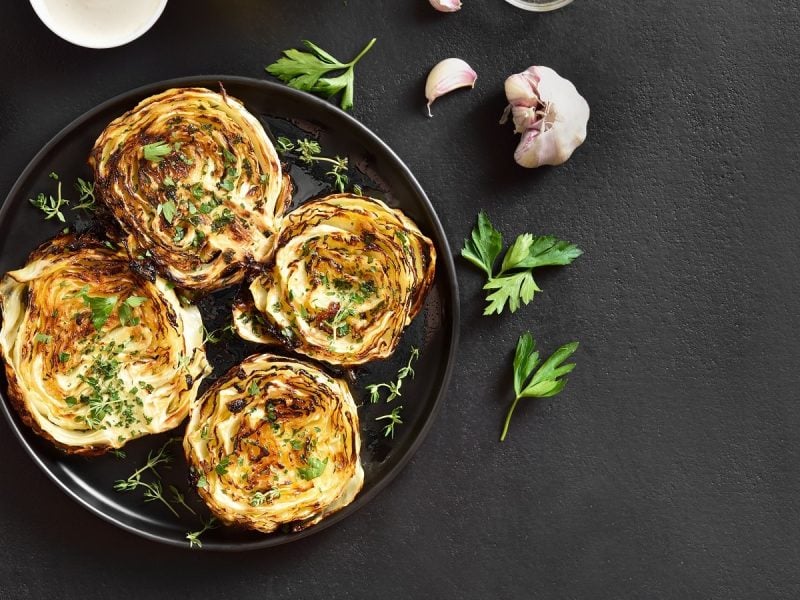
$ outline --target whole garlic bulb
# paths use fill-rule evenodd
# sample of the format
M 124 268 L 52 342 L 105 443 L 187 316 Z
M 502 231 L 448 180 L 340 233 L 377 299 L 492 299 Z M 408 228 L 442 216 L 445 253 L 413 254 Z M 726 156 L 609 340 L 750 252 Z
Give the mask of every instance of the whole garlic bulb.
M 441 12 L 454 12 L 460 10 L 462 5 L 460 0 L 429 0 L 431 5 L 437 10 Z
M 523 167 L 533 168 L 543 165 L 559 165 L 568 160 L 576 148 L 582 144 L 586 137 L 586 128 L 590 112 L 588 104 L 570 81 L 562 77 L 552 69 L 542 66 L 532 66 L 523 72 L 508 77 L 505 83 L 505 92 L 509 103 L 500 122 L 505 123 L 510 112 L 515 126 L 515 132 L 523 134 L 514 154 L 515 161 Z

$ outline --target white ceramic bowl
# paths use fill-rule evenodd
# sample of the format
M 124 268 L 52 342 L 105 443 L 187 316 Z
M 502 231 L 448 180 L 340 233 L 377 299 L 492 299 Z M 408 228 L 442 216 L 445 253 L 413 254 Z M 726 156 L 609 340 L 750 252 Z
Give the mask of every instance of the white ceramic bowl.
M 123 45 L 139 37 L 152 27 L 164 10 L 168 0 L 30 0 L 32 6 L 37 15 L 48 28 L 60 37 L 74 44 L 89 48 L 109 48 Z
M 570 4 L 573 0 L 505 0 L 509 3 L 519 8 L 526 10 L 538 12 L 546 12 L 554 10 Z

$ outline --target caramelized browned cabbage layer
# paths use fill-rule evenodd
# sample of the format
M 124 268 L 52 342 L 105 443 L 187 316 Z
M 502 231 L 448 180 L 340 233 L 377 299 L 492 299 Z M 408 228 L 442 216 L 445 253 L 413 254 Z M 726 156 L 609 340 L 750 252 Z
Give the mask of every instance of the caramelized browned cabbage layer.
M 95 189 L 124 232 L 129 253 L 134 258 L 151 260 L 162 274 L 184 288 L 206 292 L 223 288 L 242 279 L 244 264 L 269 259 L 282 216 L 291 195 L 288 177 L 283 177 L 278 155 L 258 120 L 235 98 L 200 88 L 180 88 L 169 90 L 144 100 L 132 110 L 111 122 L 96 142 L 89 161 L 95 172 Z
M 4 359 L 10 398 L 24 421 L 41 435 L 68 452 L 94 454 L 120 447 L 131 439 L 172 429 L 184 421 L 202 378 L 210 371 L 202 344 L 202 320 L 196 307 L 183 307 L 169 284 L 159 277 L 153 282 L 142 280 L 131 271 L 127 254 L 89 235 L 79 237 L 69 234 L 52 239 L 33 252 L 24 268 L 7 273 L 0 282 L 0 306 L 3 318 L 0 334 L 0 353 Z
M 311 364 L 270 354 L 250 356 L 219 380 L 194 405 L 184 441 L 185 454 L 196 477 L 197 491 L 217 517 L 227 524 L 234 523 L 264 532 L 271 532 L 284 524 L 300 531 L 350 503 L 362 487 L 364 474 L 359 459 L 360 442 L 358 417 L 353 399 L 345 382 L 331 377 Z
M 238 332 L 243 338 L 264 343 L 280 342 L 298 352 L 333 364 L 353 365 L 391 356 L 404 329 L 418 313 L 434 278 L 436 253 L 433 245 L 403 213 L 372 198 L 343 194 L 308 202 L 287 215 L 278 242 L 274 263 L 248 287 L 253 297 L 234 305 L 234 321 Z

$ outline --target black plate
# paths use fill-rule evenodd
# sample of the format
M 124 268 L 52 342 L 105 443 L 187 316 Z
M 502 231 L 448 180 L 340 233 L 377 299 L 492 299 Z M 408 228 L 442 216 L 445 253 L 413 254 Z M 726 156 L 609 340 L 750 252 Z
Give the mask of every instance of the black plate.
M 82 115 L 53 138 L 34 158 L 16 182 L 0 211 L 0 274 L 22 266 L 33 249 L 65 226 L 55 220 L 43 221 L 43 214 L 27 202 L 39 192 L 54 193 L 54 181 L 47 176 L 54 170 L 62 178 L 66 198 L 77 199 L 71 184 L 77 177 L 92 178 L 85 161 L 96 137 L 111 120 L 128 110 L 144 98 L 174 86 L 202 86 L 217 90 L 221 81 L 229 94 L 241 99 L 273 136 L 312 136 L 320 141 L 324 154 L 349 156 L 352 182 L 360 184 L 366 192 L 404 210 L 435 243 L 438 255 L 437 276 L 422 311 L 405 333 L 393 358 L 358 369 L 352 391 L 361 405 L 362 459 L 366 476 L 363 490 L 351 505 L 305 531 L 266 535 L 222 526 L 202 535 L 203 549 L 238 550 L 273 546 L 308 536 L 347 517 L 369 501 L 396 476 L 425 437 L 443 399 L 456 353 L 458 326 L 458 294 L 453 262 L 442 227 L 427 197 L 407 167 L 379 138 L 350 116 L 319 98 L 273 83 L 235 76 L 178 78 L 145 86 L 113 98 Z M 108 455 L 90 459 L 65 455 L 25 428 L 3 394 L 2 410 L 18 438 L 41 469 L 75 500 L 104 519 L 140 536 L 187 548 L 186 533 L 196 529 L 208 512 L 188 484 L 188 472 L 178 444 L 173 447 L 174 460 L 171 469 L 162 473 L 165 488 L 171 483 L 184 493 L 196 516 L 181 508 L 179 519 L 158 502 L 144 503 L 141 491 L 115 492 L 112 485 L 143 464 L 149 450 L 161 446 L 170 435 L 150 436 L 126 445 L 127 459 Z M 392 380 L 398 368 L 405 363 L 412 345 L 421 349 L 415 378 L 403 381 L 403 396 L 390 405 L 366 403 L 364 384 Z M 216 367 L 212 379 L 242 358 L 259 350 L 259 346 L 230 338 L 208 349 L 209 361 Z M 323 171 L 310 171 L 294 165 L 291 172 L 297 186 L 295 205 L 313 196 L 332 191 Z M 229 289 L 199 303 L 209 330 L 229 319 L 228 305 L 233 293 Z M 383 438 L 377 417 L 399 404 L 403 404 L 403 421 L 394 439 Z M 87 224 L 87 217 L 71 210 L 63 212 L 78 229 Z M 5 378 L 0 379 L 0 390 L 5 394 Z

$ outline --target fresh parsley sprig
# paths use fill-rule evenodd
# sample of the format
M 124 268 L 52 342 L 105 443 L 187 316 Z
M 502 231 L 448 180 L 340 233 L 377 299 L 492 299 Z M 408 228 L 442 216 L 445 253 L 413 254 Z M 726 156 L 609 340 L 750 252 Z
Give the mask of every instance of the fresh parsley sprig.
M 278 149 L 281 154 L 286 154 L 294 151 L 301 162 L 310 165 L 316 162 L 323 162 L 331 165 L 330 170 L 325 173 L 333 179 L 334 185 L 340 193 L 344 193 L 345 189 L 349 182 L 348 169 L 348 158 L 337 156 L 333 158 L 321 156 L 321 147 L 317 141 L 306 138 L 296 140 L 296 143 L 285 137 L 279 137 L 277 140 Z
M 295 49 L 284 50 L 284 56 L 266 67 L 267 72 L 296 89 L 319 94 L 327 98 L 331 98 L 343 90 L 340 105 L 345 110 L 352 108 L 354 95 L 354 67 L 376 42 L 374 37 L 352 61 L 343 63 L 321 48 L 308 40 L 303 40 L 303 44 L 311 52 L 306 52 Z
M 578 342 L 573 342 L 562 346 L 543 362 L 540 361 L 539 352 L 535 350 L 536 342 L 530 333 L 526 332 L 519 338 L 513 363 L 515 398 L 510 406 L 506 416 L 500 438 L 501 442 L 505 440 L 513 413 L 518 403 L 521 398 L 545 398 L 554 396 L 562 391 L 568 381 L 563 377 L 574 369 L 575 363 L 564 363 L 578 348 Z
M 492 292 L 485 297 L 489 304 L 484 311 L 484 315 L 500 314 L 507 304 L 512 313 L 516 312 L 522 304 L 526 305 L 532 301 L 535 293 L 541 291 L 533 278 L 532 269 L 543 266 L 567 265 L 584 253 L 576 246 L 566 241 L 550 236 L 534 236 L 530 234 L 523 234 L 518 237 L 504 255 L 499 272 L 494 274 L 494 265 L 503 248 L 502 234 L 493 226 L 485 212 L 481 211 L 478 216 L 478 223 L 471 233 L 471 238 L 466 240 L 461 255 L 486 273 L 487 281 L 483 288 Z

